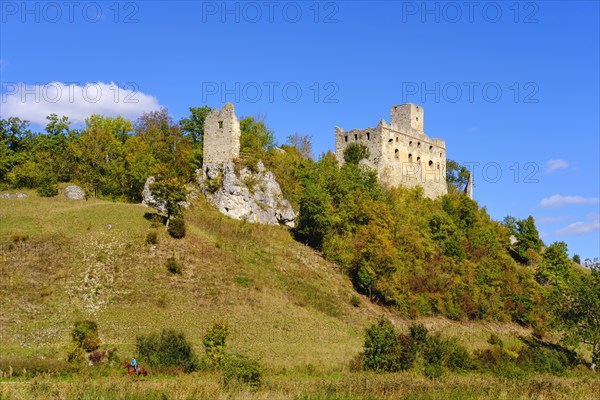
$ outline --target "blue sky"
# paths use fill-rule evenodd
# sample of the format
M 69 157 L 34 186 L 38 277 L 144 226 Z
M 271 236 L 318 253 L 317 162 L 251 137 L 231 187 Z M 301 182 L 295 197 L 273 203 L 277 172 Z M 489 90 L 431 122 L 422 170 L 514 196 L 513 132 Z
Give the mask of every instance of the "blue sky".
M 35 123 L 51 112 L 68 115 L 77 122 L 92 113 L 133 117 L 160 106 L 168 107 L 175 120 L 187 115 L 187 107 L 205 105 L 220 108 L 225 101 L 234 103 L 238 116 L 263 115 L 281 144 L 292 133 L 313 134 L 316 155 L 334 148 L 334 125 L 347 129 L 375 126 L 382 117 L 389 121 L 389 106 L 407 102 L 421 104 L 425 110 L 425 133 L 446 140 L 448 157 L 474 166 L 475 198 L 497 220 L 508 214 L 521 218 L 533 215 L 546 243 L 564 239 L 571 253 L 591 258 L 600 256 L 600 164 L 599 2 L 294 2 L 162 2 L 158 1 L 90 2 L 0 2 L 0 76 L 2 96 L 0 112 L 3 118 L 16 114 Z

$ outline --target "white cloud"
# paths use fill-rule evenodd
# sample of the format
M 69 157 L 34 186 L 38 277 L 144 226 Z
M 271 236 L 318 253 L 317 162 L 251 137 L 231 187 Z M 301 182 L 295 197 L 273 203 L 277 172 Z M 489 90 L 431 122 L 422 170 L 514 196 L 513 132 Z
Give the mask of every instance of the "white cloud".
M 546 198 L 542 199 L 540 205 L 544 207 L 558 206 L 568 204 L 575 204 L 579 205 L 584 204 L 596 204 L 600 202 L 600 198 L 594 197 L 570 196 L 572 195 L 565 196 L 557 194 Z
M 81 85 L 72 83 L 52 82 L 45 84 L 28 85 L 23 83 L 6 83 L 2 84 L 1 112 L 0 117 L 5 118 L 15 116 L 43 126 L 47 123 L 46 116 L 54 113 L 60 116 L 65 114 L 72 122 L 79 123 L 83 121 L 92 114 L 98 114 L 115 117 L 120 115 L 126 118 L 135 119 L 144 112 L 155 110 L 161 108 L 156 98 L 138 91 L 135 84 L 129 83 L 124 87 L 120 87 L 114 83 L 88 83 Z
M 588 221 L 578 221 L 556 231 L 557 235 L 565 236 L 570 235 L 579 235 L 588 233 L 594 231 L 600 230 L 600 214 L 593 214 Z
M 568 163 L 564 160 L 560 159 L 551 159 L 547 161 L 545 172 L 547 173 L 551 173 L 557 170 L 564 169 L 568 167 Z
M 566 218 L 563 216 L 548 216 L 544 217 L 536 218 L 535 221 L 537 223 L 551 223 L 560 222 L 564 220 Z

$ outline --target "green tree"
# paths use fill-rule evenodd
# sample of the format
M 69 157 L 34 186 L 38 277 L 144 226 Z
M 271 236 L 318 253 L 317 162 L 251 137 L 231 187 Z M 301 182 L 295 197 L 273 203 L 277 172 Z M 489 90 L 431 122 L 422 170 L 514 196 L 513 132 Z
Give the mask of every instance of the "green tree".
M 179 177 L 159 178 L 149 187 L 156 198 L 159 204 L 162 204 L 167 214 L 167 220 L 166 227 L 168 231 L 170 219 L 174 216 L 180 216 L 182 212 L 183 208 L 181 203 L 186 201 L 188 192 L 182 180 Z
M 204 126 L 205 119 L 212 109 L 207 106 L 201 107 L 189 107 L 190 117 L 180 119 L 179 124 L 184 135 L 192 144 L 192 168 L 195 169 L 201 168 L 203 160 L 203 148 Z
M 551 284 L 556 286 L 568 284 L 572 263 L 568 255 L 566 243 L 561 241 L 551 244 L 544 252 L 542 256 L 542 260 L 538 268 L 536 276 L 539 282 L 543 284 Z
M 378 322 L 367 329 L 365 334 L 363 368 L 377 372 L 393 372 L 401 370 L 401 362 L 402 347 L 398 339 L 398 334 L 391 322 L 388 319 L 381 317 Z
M 344 151 L 344 162 L 351 164 L 357 164 L 363 159 L 367 159 L 370 155 L 368 148 L 365 145 L 356 143 L 350 143 Z
M 446 163 L 446 181 L 448 185 L 449 191 L 456 191 L 461 193 L 465 193 L 469 182 L 470 174 L 469 170 L 465 166 L 461 165 L 455 161 L 449 159 Z
M 100 343 L 100 340 L 98 334 L 98 327 L 96 322 L 89 320 L 79 320 L 74 323 L 74 326 L 71 332 L 71 336 L 76 345 L 81 348 L 88 352 L 92 351 L 97 349 Z
M 558 315 L 563 329 L 565 342 L 574 345 L 581 343 L 590 345 L 592 349 L 592 362 L 591 366 L 594 370 L 600 361 L 600 264 L 597 263 L 591 268 L 589 273 L 580 273 L 578 279 L 573 279 L 561 294 L 560 300 L 558 302 Z
M 240 120 L 240 128 L 241 132 L 240 143 L 240 152 L 243 154 L 252 154 L 260 156 L 264 155 L 265 152 L 275 146 L 274 132 L 266 126 L 263 118 L 246 117 Z

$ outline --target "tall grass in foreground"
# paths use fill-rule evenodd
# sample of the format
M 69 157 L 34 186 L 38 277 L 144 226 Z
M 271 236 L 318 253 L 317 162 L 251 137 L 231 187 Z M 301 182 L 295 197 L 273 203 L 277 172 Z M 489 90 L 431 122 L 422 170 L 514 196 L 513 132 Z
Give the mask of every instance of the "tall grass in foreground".
M 564 399 L 573 400 L 594 398 L 600 388 L 599 376 L 585 371 L 578 371 L 575 376 L 561 377 L 542 375 L 513 379 L 504 379 L 482 374 L 451 374 L 440 380 L 431 380 L 413 372 L 379 375 L 368 373 L 334 373 L 326 375 L 310 374 L 300 371 L 290 371 L 278 370 L 266 376 L 263 385 L 257 389 L 239 386 L 224 387 L 221 374 L 204 372 L 178 376 L 151 376 L 141 381 L 132 381 L 125 376 L 81 377 L 73 381 L 62 378 L 37 378 L 26 382 L 12 381 L 0 383 L 0 398 L 17 399 L 112 399 L 299 399 L 307 400 L 330 399 L 387 399 L 391 398 L 456 400 L 473 399 Z

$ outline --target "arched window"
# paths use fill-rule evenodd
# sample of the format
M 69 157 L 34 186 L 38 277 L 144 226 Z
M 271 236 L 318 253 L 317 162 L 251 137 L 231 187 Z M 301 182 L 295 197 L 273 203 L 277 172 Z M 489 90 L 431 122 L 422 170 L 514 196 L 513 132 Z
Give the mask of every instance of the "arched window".
M 366 132 L 367 141 L 368 140 L 370 140 L 370 132 Z
M 348 142 L 348 136 L 346 136 L 348 135 L 344 136 L 345 142 Z
M 428 166 L 431 167 L 433 166 L 433 162 L 431 159 L 428 163 Z
M 394 155 L 397 160 L 399 157 L 399 150 L 397 149 L 395 149 Z
M 420 148 L 421 147 L 421 143 L 419 142 L 418 141 L 417 147 Z
M 409 146 L 412 146 L 412 141 L 409 141 Z
M 421 158 L 420 157 L 419 155 L 417 158 L 417 163 L 419 163 Z
M 412 154 L 409 154 L 408 156 L 408 160 L 411 164 L 413 161 L 413 159 Z
M 431 144 L 429 147 L 429 148 L 430 153 L 433 149 L 433 147 Z

